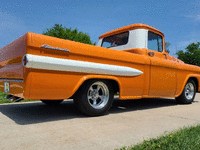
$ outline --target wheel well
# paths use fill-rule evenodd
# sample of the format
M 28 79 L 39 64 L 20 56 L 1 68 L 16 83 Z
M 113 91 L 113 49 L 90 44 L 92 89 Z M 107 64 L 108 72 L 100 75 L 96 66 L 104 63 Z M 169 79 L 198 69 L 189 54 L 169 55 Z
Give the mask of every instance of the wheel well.
M 78 92 L 81 87 L 85 85 L 83 84 L 85 84 L 89 81 L 94 80 L 101 80 L 106 81 L 112 84 L 113 89 L 114 93 L 115 94 L 119 92 L 119 85 L 117 81 L 110 79 L 103 79 L 95 78 L 93 79 L 89 79 L 83 82 L 82 84 L 74 94 L 71 98 L 73 98 Z
M 117 81 L 113 80 L 108 80 L 112 85 L 113 86 L 114 94 L 118 93 L 119 91 L 119 85 Z
M 187 80 L 191 80 L 190 79 L 194 81 L 196 86 L 196 93 L 198 90 L 198 86 L 199 84 L 197 78 L 193 77 L 191 77 Z

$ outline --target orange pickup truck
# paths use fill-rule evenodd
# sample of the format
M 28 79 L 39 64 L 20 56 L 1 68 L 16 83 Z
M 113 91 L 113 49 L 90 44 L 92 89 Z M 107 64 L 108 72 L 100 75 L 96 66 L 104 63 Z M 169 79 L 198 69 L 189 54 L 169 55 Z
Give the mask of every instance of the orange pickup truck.
M 32 33 L 29 32 L 16 40 L 0 49 L 0 90 L 9 94 L 7 98 L 17 101 L 24 99 L 39 99 L 44 103 L 52 105 L 60 103 L 64 99 L 73 98 L 76 106 L 84 113 L 91 116 L 101 115 L 106 113 L 110 108 L 112 104 L 114 94 L 119 93 L 119 100 L 158 97 L 175 97 L 178 103 L 191 103 L 194 99 L 196 92 L 200 90 L 200 68 L 196 66 L 185 64 L 180 60 L 169 55 L 165 50 L 165 41 L 163 33 L 153 27 L 143 24 L 133 24 L 106 33 L 100 36 L 97 46 L 90 45 L 43 35 Z

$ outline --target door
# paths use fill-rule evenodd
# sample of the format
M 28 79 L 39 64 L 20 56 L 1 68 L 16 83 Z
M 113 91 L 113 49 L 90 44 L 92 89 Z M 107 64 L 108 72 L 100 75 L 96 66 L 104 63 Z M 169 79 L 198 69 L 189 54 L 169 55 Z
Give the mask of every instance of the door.
M 149 95 L 158 97 L 161 96 L 167 96 L 165 97 L 173 96 L 175 95 L 176 87 L 176 70 L 174 67 L 175 65 L 173 64 L 175 63 L 170 60 L 168 60 L 166 55 L 168 55 L 163 52 L 163 37 L 159 35 L 152 32 L 148 31 L 148 48 L 147 52 L 150 60 L 150 84 Z

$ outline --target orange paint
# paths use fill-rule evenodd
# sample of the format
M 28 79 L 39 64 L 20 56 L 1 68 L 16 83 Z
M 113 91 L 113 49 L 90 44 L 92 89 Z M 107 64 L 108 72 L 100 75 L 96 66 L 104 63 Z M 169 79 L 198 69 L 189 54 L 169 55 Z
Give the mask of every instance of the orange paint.
M 10 90 L 9 94 L 18 95 L 27 99 L 50 99 L 54 100 L 59 99 L 66 99 L 71 97 L 85 81 L 92 79 L 101 79 L 113 81 L 117 83 L 119 87 L 119 99 L 136 99 L 146 97 L 176 97 L 180 95 L 188 79 L 192 77 L 196 79 L 199 86 L 197 91 L 200 91 L 200 83 L 199 85 L 200 78 L 200 68 L 196 66 L 184 64 L 183 62 L 171 56 L 165 52 L 164 36 L 162 32 L 152 27 L 142 24 L 136 24 L 117 29 L 104 34 L 99 38 L 102 38 L 123 32 L 135 29 L 146 29 L 163 37 L 163 52 L 158 52 L 144 48 L 125 49 L 120 51 L 76 42 L 32 33 L 28 33 L 6 46 L 0 49 L 2 56 L 0 59 L 0 90 L 4 92 L 4 79 L 15 80 L 17 81 L 10 81 Z M 22 61 L 24 54 L 30 54 L 38 56 L 44 56 L 52 58 L 56 58 L 95 63 L 133 68 L 143 72 L 143 74 L 136 76 L 127 76 L 93 73 L 70 71 L 65 71 L 31 68 L 24 67 Z M 55 48 L 57 47 L 61 49 L 67 49 L 71 52 L 67 52 L 60 50 L 42 48 L 40 47 L 45 44 Z M 154 56 L 149 55 L 150 52 L 154 52 Z M 24 82 L 17 82 L 20 78 Z

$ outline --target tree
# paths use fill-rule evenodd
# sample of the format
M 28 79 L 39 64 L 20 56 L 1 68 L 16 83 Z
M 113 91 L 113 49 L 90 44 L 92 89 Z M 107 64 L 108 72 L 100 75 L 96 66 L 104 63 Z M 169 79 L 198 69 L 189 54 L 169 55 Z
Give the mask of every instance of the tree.
M 179 57 L 177 58 L 188 64 L 192 64 L 195 65 L 200 66 L 200 42 L 196 42 L 198 43 L 193 43 L 188 45 L 185 49 L 185 51 L 181 50 L 176 53 L 176 55 Z
M 53 27 L 49 29 L 47 28 L 45 32 L 43 30 L 43 35 L 53 36 L 54 37 L 70 40 L 79 42 L 88 44 L 95 45 L 95 43 L 94 43 L 90 40 L 90 36 L 87 34 L 80 31 L 79 33 L 77 29 L 72 30 L 70 27 L 69 29 L 64 26 L 64 28 L 61 23 L 61 25 L 57 24 L 55 24 L 54 27 Z
M 170 53 L 169 47 L 171 44 L 172 43 L 166 42 L 165 43 L 165 51 L 169 53 Z

